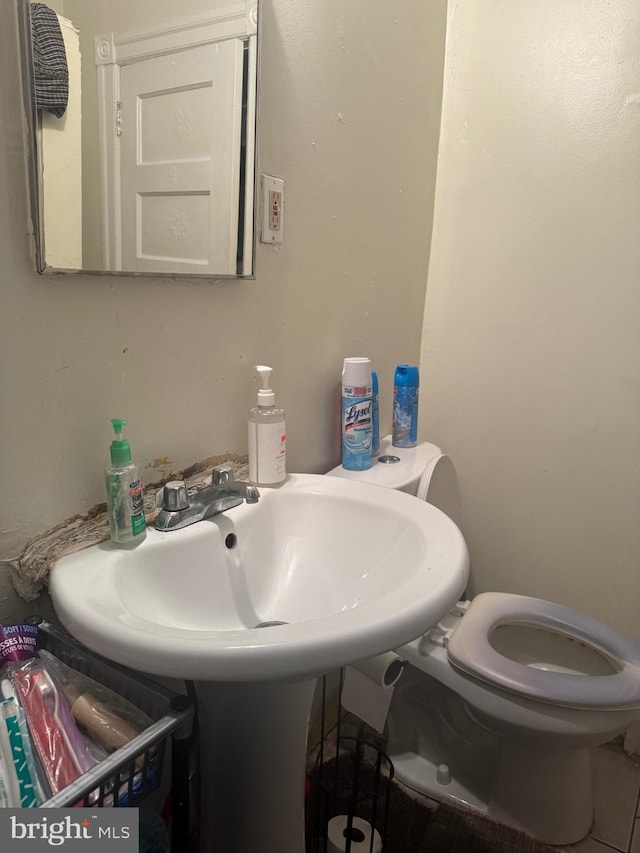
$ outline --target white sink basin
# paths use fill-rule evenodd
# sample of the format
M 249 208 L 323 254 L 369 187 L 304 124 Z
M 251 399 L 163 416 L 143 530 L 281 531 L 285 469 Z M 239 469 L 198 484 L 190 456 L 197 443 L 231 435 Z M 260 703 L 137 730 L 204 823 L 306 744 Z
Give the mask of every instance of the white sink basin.
M 102 544 L 61 559 L 50 574 L 50 590 L 57 614 L 69 631 L 89 648 L 113 660 L 151 674 L 207 681 L 267 681 L 308 678 L 410 641 L 439 620 L 463 592 L 468 573 L 467 547 L 456 525 L 437 509 L 404 493 L 320 475 L 291 475 L 280 489 L 262 489 L 258 504 L 245 504 L 179 531 L 161 533 L 151 528 L 145 541 L 131 552 Z M 269 627 L 256 627 L 270 621 L 288 623 Z

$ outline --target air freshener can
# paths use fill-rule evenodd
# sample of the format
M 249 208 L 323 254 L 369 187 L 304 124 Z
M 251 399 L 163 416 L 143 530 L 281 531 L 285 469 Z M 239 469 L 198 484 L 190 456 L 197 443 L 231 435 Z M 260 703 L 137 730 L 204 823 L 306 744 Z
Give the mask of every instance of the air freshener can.
M 417 446 L 417 439 L 418 404 L 419 392 L 419 367 L 401 364 L 396 367 L 394 380 L 393 407 L 392 446 L 408 448 Z
M 357 357 L 344 358 L 342 377 L 342 465 L 345 469 L 358 471 L 370 468 L 372 463 L 372 441 L 373 435 L 372 412 L 372 376 L 370 359 Z
M 372 371 L 372 456 L 375 457 L 379 456 L 380 448 L 379 410 L 379 388 L 378 379 L 376 371 Z

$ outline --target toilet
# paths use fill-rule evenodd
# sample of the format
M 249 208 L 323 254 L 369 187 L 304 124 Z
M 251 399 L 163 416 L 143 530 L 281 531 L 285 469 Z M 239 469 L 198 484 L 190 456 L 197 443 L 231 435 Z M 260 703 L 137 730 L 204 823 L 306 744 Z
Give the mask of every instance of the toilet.
M 438 801 L 453 799 L 553 846 L 575 843 L 589 833 L 593 818 L 590 754 L 593 748 L 612 739 L 640 717 L 640 646 L 595 619 L 556 603 L 522 595 L 488 592 L 460 602 L 422 636 L 395 650 L 407 663 L 395 688 L 387 720 L 387 753 L 393 762 L 396 777 L 409 787 Z M 441 509 L 460 526 L 459 490 L 453 462 L 436 446 L 425 442 L 412 449 L 394 448 L 389 437 L 381 440 L 379 460 L 367 471 L 355 472 L 336 467 L 328 474 L 407 491 Z

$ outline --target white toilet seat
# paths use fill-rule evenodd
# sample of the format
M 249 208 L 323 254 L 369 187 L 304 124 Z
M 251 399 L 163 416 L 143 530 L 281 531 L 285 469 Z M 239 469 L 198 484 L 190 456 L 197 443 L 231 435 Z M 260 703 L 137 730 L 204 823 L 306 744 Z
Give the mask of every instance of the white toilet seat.
M 448 640 L 447 651 L 450 663 L 467 674 L 515 694 L 539 701 L 571 708 L 627 709 L 640 707 L 640 647 L 613 629 L 590 617 L 558 604 L 526 596 L 503 593 L 483 593 L 476 596 Z M 561 673 L 540 669 L 511 660 L 494 649 L 489 640 L 494 628 L 511 623 L 535 626 L 565 635 L 601 652 L 620 670 L 607 675 L 585 675 Z

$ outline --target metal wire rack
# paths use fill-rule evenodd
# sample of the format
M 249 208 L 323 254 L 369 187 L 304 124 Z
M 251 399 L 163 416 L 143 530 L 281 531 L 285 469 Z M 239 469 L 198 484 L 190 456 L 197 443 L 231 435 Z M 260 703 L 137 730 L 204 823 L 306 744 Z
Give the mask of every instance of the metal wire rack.
M 344 735 L 341 701 L 345 670 L 341 670 L 337 698 L 337 714 L 327 706 L 334 700 L 328 693 L 326 676 L 322 680 L 321 739 L 311 780 L 308 804 L 307 853 L 327 853 L 329 848 L 328 825 L 333 817 L 342 816 L 345 825 L 343 846 L 346 853 L 355 849 L 362 850 L 362 834 L 357 827 L 362 819 L 378 832 L 382 846 L 375 849 L 384 851 L 386 847 L 386 833 L 391 785 L 394 775 L 393 764 L 374 740 L 368 738 L 364 723 L 355 736 Z M 327 719 L 336 719 L 336 725 L 328 732 Z M 371 833 L 369 849 L 374 853 L 374 834 Z
M 171 853 L 190 853 L 189 804 L 189 751 L 194 722 L 194 708 L 189 696 L 171 691 L 137 673 L 89 651 L 63 630 L 52 625 L 39 616 L 31 616 L 26 621 L 38 625 L 39 645 L 67 665 L 93 679 L 133 703 L 153 720 L 152 725 L 42 804 L 42 808 L 66 807 L 80 805 L 93 808 L 136 806 L 160 785 L 167 741 L 171 741 Z

